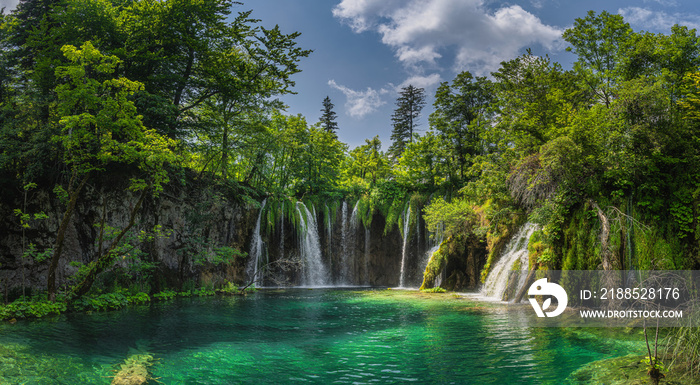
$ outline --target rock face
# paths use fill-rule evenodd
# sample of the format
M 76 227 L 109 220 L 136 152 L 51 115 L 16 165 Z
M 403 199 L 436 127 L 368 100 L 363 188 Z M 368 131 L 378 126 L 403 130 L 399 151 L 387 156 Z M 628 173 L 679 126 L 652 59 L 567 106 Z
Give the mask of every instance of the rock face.
M 401 278 L 401 265 L 405 252 L 404 287 L 419 287 L 433 245 L 421 216 L 414 213 L 405 241 L 397 222 L 385 234 L 386 218 L 377 212 L 373 214 L 369 228 L 364 227 L 355 207 L 341 201 L 310 204 L 301 211 L 294 200 L 275 203 L 269 198 L 261 219 L 262 261 L 271 262 L 264 286 L 294 286 L 308 281 L 308 254 L 316 253 L 316 267 L 320 258 L 326 277 L 321 281 L 325 285 L 347 285 L 398 286 Z M 201 285 L 218 287 L 228 282 L 243 285 L 250 280 L 253 257 L 237 256 L 232 263 L 224 263 L 220 257 L 234 250 L 249 253 L 261 207 L 251 202 L 246 203 L 234 192 L 190 178 L 185 183 L 171 181 L 158 196 L 146 199 L 129 237 L 135 249 L 125 251 L 117 266 L 132 271 L 139 262 L 132 258 L 138 250 L 143 266 L 154 265 L 155 269 L 139 273 L 153 278 L 147 281 L 152 291 Z M 33 290 L 45 290 L 49 260 L 37 261 L 33 258 L 19 258 L 32 242 L 38 253 L 52 248 L 65 205 L 52 193 L 37 188 L 24 205 L 21 194 L 3 194 L 0 204 L 0 293 L 10 300 Z M 110 174 L 110 180 L 96 180 L 83 190 L 65 237 L 64 252 L 57 271 L 58 284 L 62 287 L 72 284 L 71 277 L 78 271 L 75 262 L 84 264 L 94 260 L 100 253 L 100 222 L 106 223 L 102 251 L 106 248 L 113 232 L 127 225 L 130 210 L 139 198 L 128 190 L 129 177 Z M 455 289 L 476 287 L 484 256 L 479 245 L 464 248 L 448 260 L 447 271 Z M 312 243 L 300 247 L 302 238 L 299 213 L 308 210 L 315 219 L 315 226 L 307 226 L 309 231 L 315 231 Z M 48 219 L 29 221 L 30 228 L 22 230 L 15 209 L 28 213 L 46 212 Z M 145 233 L 158 235 L 145 240 L 138 237 Z M 102 284 L 107 285 L 110 275 L 105 273 Z M 129 280 L 117 282 L 129 286 Z
M 241 261 L 218 269 L 209 262 L 216 248 L 224 246 L 245 251 L 251 230 L 251 221 L 255 220 L 255 209 L 242 206 L 232 194 L 195 181 L 188 181 L 187 186 L 173 181 L 156 197 L 148 197 L 129 236 L 145 255 L 142 259 L 157 266 L 153 272 L 155 289 L 159 286 L 180 287 L 186 280 L 200 280 L 241 282 L 245 279 Z M 21 200 L 3 200 L 0 204 L 0 288 L 5 296 L 14 297 L 22 294 L 23 280 L 25 288 L 40 290 L 46 289 L 48 261 L 37 262 L 32 258 L 19 258 L 31 241 L 39 252 L 53 247 L 64 206 L 53 193 L 37 190 L 24 208 Z M 86 186 L 82 193 L 66 233 L 63 256 L 59 264 L 57 275 L 59 287 L 69 283 L 69 277 L 77 271 L 72 262 L 88 263 L 98 256 L 100 231 L 97 225 L 104 219 L 106 226 L 103 249 L 109 244 L 110 230 L 123 228 L 128 222 L 129 209 L 137 202 L 137 196 L 127 191 L 128 179 L 116 177 L 110 180 L 102 180 Z M 31 228 L 22 233 L 18 218 L 12 213 L 17 207 L 28 213 L 45 212 L 48 219 L 30 221 Z M 153 233 L 157 225 L 161 230 L 161 236 L 142 241 L 137 238 L 141 232 Z M 135 262 L 127 257 L 117 262 L 124 265 Z
M 424 280 L 421 288 L 426 289 L 439 286 L 447 290 L 476 290 L 480 284 L 480 274 L 485 264 L 487 256 L 487 244 L 472 236 L 452 237 L 445 240 L 438 251 L 432 258 L 424 274 Z

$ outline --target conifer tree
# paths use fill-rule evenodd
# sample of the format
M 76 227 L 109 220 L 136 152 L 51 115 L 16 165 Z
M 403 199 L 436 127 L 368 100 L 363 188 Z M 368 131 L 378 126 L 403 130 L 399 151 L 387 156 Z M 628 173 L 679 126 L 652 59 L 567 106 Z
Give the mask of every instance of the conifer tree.
M 322 113 L 320 120 L 321 126 L 325 131 L 331 133 L 335 135 L 338 129 L 338 124 L 336 121 L 337 115 L 335 111 L 333 111 L 334 105 L 331 101 L 330 97 L 326 96 L 323 101 L 323 107 L 321 111 Z
M 396 103 L 397 107 L 394 111 L 392 118 L 393 129 L 391 137 L 392 143 L 389 152 L 395 161 L 403 154 L 407 143 L 412 142 L 413 138 L 413 134 L 417 127 L 421 111 L 425 104 L 425 89 L 419 88 L 409 85 L 402 89 Z

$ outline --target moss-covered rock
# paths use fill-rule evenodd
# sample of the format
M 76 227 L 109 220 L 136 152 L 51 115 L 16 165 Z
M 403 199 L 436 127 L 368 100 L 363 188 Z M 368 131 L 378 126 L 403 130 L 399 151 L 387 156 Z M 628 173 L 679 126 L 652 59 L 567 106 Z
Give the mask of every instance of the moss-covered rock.
M 591 384 L 620 385 L 642 385 L 653 384 L 648 374 L 648 367 L 644 362 L 646 356 L 640 355 L 629 355 L 626 356 L 596 361 L 590 363 L 572 373 L 567 380 L 566 384 L 578 385 Z M 673 385 L 696 385 L 700 384 L 700 378 L 693 378 L 678 370 L 669 370 L 661 380 L 660 384 Z
M 153 356 L 149 354 L 134 354 L 127 358 L 116 373 L 110 385 L 143 385 L 148 383 L 152 378 L 148 370 L 153 364 L 154 360 Z

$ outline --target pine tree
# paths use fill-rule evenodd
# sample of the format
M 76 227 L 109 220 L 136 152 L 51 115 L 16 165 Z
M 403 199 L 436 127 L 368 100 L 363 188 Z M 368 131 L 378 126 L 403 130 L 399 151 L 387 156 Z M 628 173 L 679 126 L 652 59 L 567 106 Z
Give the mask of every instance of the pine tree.
M 400 95 L 396 103 L 397 107 L 392 116 L 393 128 L 391 137 L 392 143 L 389 152 L 395 161 L 403 154 L 407 143 L 412 142 L 414 132 L 419 123 L 419 119 L 422 108 L 425 106 L 425 89 L 419 88 L 409 85 L 401 89 Z
M 321 126 L 326 132 L 333 133 L 335 136 L 338 129 L 338 123 L 336 122 L 337 114 L 333 111 L 334 105 L 331 101 L 330 97 L 326 96 L 323 101 L 323 107 L 321 111 L 322 113 L 320 120 Z

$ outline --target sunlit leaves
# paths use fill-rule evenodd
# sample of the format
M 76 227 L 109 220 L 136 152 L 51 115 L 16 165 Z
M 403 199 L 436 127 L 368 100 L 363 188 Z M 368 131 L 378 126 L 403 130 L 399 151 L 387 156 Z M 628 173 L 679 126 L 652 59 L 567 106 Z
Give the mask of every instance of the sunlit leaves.
M 62 134 L 53 138 L 65 148 L 65 160 L 77 175 L 103 170 L 106 165 L 113 162 L 134 163 L 148 173 L 158 192 L 162 182 L 168 181 L 163 165 L 173 161 L 173 155 L 170 149 L 173 142 L 144 127 L 134 105 L 129 96 L 143 89 L 143 84 L 120 77 L 113 77 L 114 69 L 121 62 L 118 58 L 101 54 L 89 41 L 79 48 L 72 46 L 65 46 L 62 50 L 71 64 L 57 68 L 56 75 L 65 82 L 56 87 L 56 93 L 58 98 L 57 111 Z

